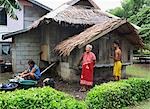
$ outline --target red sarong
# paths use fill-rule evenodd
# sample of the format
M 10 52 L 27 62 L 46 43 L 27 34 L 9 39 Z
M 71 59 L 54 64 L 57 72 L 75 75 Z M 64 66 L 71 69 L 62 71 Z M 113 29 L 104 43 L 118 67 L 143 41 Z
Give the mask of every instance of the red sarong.
M 93 84 L 93 72 L 94 66 L 94 62 L 90 62 L 92 63 L 82 64 L 82 72 L 80 82 L 81 85 L 85 85 L 92 86 Z

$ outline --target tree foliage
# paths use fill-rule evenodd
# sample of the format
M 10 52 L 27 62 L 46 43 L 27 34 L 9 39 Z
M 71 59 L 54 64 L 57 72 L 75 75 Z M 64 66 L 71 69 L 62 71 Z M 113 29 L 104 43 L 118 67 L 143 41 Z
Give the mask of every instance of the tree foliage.
M 150 7 L 144 7 L 140 9 L 139 12 L 138 12 L 130 17 L 129 16 L 129 21 L 130 21 L 135 24 L 139 26 L 141 26 L 145 25 L 150 24 L 150 18 L 149 20 L 150 16 Z
M 121 4 L 122 7 L 117 7 L 114 9 L 109 10 L 109 12 L 119 17 L 128 19 L 131 22 L 141 27 L 140 31 L 140 35 L 141 35 L 145 44 L 150 44 L 150 1 L 148 0 L 123 0 Z
M 0 6 L 4 7 L 6 11 L 6 12 L 10 17 L 14 19 L 18 19 L 15 13 L 15 10 L 21 10 L 21 8 L 18 1 L 16 0 L 0 0 Z
M 148 25 L 143 25 L 141 29 L 140 30 L 140 34 L 142 37 L 143 40 L 147 45 L 148 43 L 147 47 L 149 45 L 150 47 L 150 24 L 146 24 Z
M 133 15 L 137 13 L 139 10 L 140 9 L 144 6 L 142 5 L 146 5 L 145 4 L 144 0 L 125 0 L 122 2 L 122 6 L 124 10 L 124 14 L 125 13 L 124 15 L 127 17 L 125 18 L 128 18 Z
M 130 21 L 135 24 L 141 27 L 140 31 L 140 35 L 141 35 L 143 40 L 146 44 L 150 43 L 150 18 L 149 20 L 150 16 L 150 7 L 144 7 L 140 9 L 138 13 L 130 17 L 129 20 Z
M 121 7 L 117 7 L 114 9 L 109 10 L 109 12 L 119 17 L 124 18 L 129 18 L 133 15 L 137 14 L 140 10 L 141 8 L 148 7 L 150 6 L 150 4 L 149 0 L 123 0 L 121 3 Z
M 114 9 L 110 9 L 109 12 L 114 15 L 119 17 L 124 18 L 124 9 L 121 7 L 117 7 Z

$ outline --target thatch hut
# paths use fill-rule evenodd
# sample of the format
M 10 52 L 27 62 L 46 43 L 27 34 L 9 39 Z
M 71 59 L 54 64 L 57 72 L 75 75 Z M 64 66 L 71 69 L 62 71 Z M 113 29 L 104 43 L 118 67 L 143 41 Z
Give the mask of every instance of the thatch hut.
M 76 67 L 80 57 L 84 50 L 84 45 L 91 43 L 94 47 L 93 52 L 96 54 L 97 60 L 95 71 L 95 76 L 100 77 L 106 77 L 107 75 L 111 76 L 112 72 L 113 61 L 109 57 L 110 54 L 113 54 L 113 51 L 111 47 L 112 43 L 116 39 L 120 41 L 123 54 L 122 60 L 123 62 L 123 69 L 125 72 L 125 67 L 130 64 L 132 64 L 132 52 L 135 47 L 142 47 L 143 44 L 139 36 L 135 27 L 125 20 L 114 17 L 106 12 L 102 12 L 98 6 L 91 0 L 74 0 L 64 4 L 55 10 L 49 13 L 33 23 L 29 28 L 23 30 L 8 34 L 4 35 L 3 38 L 6 39 L 12 37 L 13 39 L 13 52 L 12 50 L 13 56 L 13 68 L 14 72 L 18 72 L 22 71 L 26 64 L 27 60 L 31 58 L 40 64 L 41 60 L 51 63 L 55 61 L 59 60 L 60 62 L 57 69 L 59 75 L 65 80 L 79 80 L 80 75 L 77 72 Z

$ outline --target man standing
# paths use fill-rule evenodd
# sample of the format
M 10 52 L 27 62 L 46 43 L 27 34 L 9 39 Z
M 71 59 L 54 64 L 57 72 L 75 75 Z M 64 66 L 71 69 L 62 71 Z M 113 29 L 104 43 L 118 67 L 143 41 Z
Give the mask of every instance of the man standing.
M 122 65 L 121 60 L 122 54 L 121 50 L 119 46 L 119 41 L 114 41 L 113 44 L 114 50 L 115 48 L 114 53 L 114 57 L 112 57 L 114 61 L 113 74 L 115 80 L 117 81 L 121 79 L 121 69 Z
M 82 71 L 80 81 L 81 89 L 79 90 L 83 92 L 87 90 L 87 88 L 92 86 L 93 84 L 93 73 L 96 60 L 96 57 L 94 53 L 92 51 L 91 53 L 92 47 L 92 45 L 87 45 L 85 49 L 85 51 L 82 56 L 80 60 L 80 63 L 82 60 Z

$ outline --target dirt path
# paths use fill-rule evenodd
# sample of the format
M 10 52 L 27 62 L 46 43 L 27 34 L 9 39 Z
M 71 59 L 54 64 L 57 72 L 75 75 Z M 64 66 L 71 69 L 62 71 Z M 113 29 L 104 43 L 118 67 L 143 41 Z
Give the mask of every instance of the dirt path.
M 0 73 L 0 83 L 3 83 L 8 82 L 9 79 L 12 78 L 13 74 L 12 72 L 6 72 L 4 73 Z
M 79 91 L 80 87 L 80 86 L 79 82 L 69 83 L 71 82 L 66 82 L 61 79 L 57 76 L 55 78 L 54 76 L 55 83 L 56 81 L 55 85 L 55 89 L 60 91 L 64 92 L 73 96 L 77 99 L 81 100 L 85 99 L 86 95 L 88 92 L 89 91 L 85 92 L 81 92 Z M 13 74 L 14 73 L 10 73 L 6 72 L 7 73 L 0 73 L 0 83 L 7 83 L 10 78 L 12 78 Z M 102 84 L 102 83 L 110 81 L 111 80 L 106 79 L 108 80 L 99 80 L 99 82 L 95 82 L 95 84 Z
M 66 93 L 71 95 L 80 100 L 85 99 L 86 95 L 88 91 L 86 92 L 81 92 L 79 91 L 80 87 L 79 83 L 70 83 L 62 81 L 58 81 L 57 79 L 55 86 L 55 89 Z
M 80 87 L 80 86 L 79 82 L 72 83 L 66 82 L 63 81 L 58 79 L 59 78 L 56 79 L 55 77 L 56 84 L 55 85 L 55 89 L 60 91 L 64 92 L 73 96 L 77 99 L 81 100 L 85 99 L 86 95 L 88 92 L 89 91 L 85 92 L 81 92 L 79 91 Z M 109 82 L 111 79 L 106 79 L 108 80 L 100 80 L 97 82 L 93 82 L 97 85 L 99 85 L 103 83 Z

